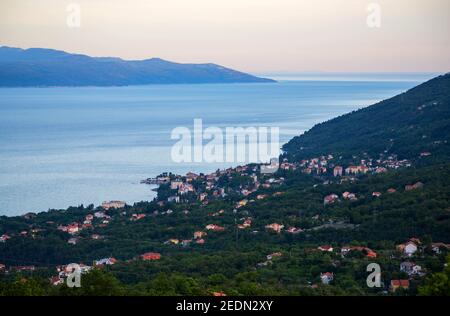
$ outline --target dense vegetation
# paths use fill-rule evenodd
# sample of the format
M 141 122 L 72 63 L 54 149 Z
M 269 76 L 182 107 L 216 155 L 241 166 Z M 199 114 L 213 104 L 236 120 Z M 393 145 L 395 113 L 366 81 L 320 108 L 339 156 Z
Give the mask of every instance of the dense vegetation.
M 36 271 L 0 273 L 0 295 L 209 295 L 214 292 L 224 292 L 228 295 L 387 295 L 391 280 L 410 279 L 410 289 L 396 291 L 395 295 L 450 295 L 447 249 L 437 253 L 431 247 L 432 243 L 450 244 L 450 169 L 448 145 L 450 126 L 450 75 L 437 78 L 406 93 L 368 108 L 319 125 L 285 145 L 286 157 L 291 161 L 332 153 L 340 163 L 363 157 L 395 153 L 414 162 L 412 166 L 378 174 L 372 173 L 340 181 L 322 176 L 306 174 L 301 170 L 279 170 L 273 177 L 284 181 L 269 187 L 261 187 L 247 196 L 248 203 L 236 209 L 236 205 L 243 197 L 236 193 L 203 204 L 193 195 L 185 195 L 183 203 L 140 202 L 120 209 L 112 209 L 105 212 L 112 220 L 106 225 L 101 225 L 101 219 L 94 219 L 92 228 L 83 229 L 77 236 L 78 242 L 74 245 L 67 242 L 72 236 L 57 227 L 83 221 L 86 216 L 102 209 L 90 205 L 50 211 L 30 216 L 0 217 L 0 234 L 8 233 L 13 237 L 0 245 L 0 262 L 6 266 L 35 265 Z M 47 279 L 56 274 L 55 266 L 74 262 L 87 264 L 104 257 L 115 257 L 118 262 L 83 275 L 81 288 L 69 289 L 65 285 L 51 286 Z M 248 176 L 234 172 L 231 177 L 220 177 L 216 182 L 231 193 L 251 182 Z M 367 265 L 374 262 L 381 266 L 382 287 L 377 288 L 366 287 Z M 421 250 L 410 259 L 396 249 L 396 245 L 406 242 L 413 237 L 421 239 Z M 399 269 L 400 263 L 406 260 L 420 265 L 425 274 L 411 277 Z M 208 231 L 203 245 L 192 241 L 194 232 L 204 230 L 209 223 L 225 227 L 224 231 Z M 341 199 L 335 203 L 324 205 L 324 196 L 334 193 L 341 197 L 345 191 L 356 194 L 357 200 Z M 343 255 L 338 249 L 348 245 L 369 248 L 378 253 L 376 258 L 370 257 L 362 250 Z M 300 228 L 301 233 L 273 232 L 265 227 L 271 223 Z M 161 260 L 141 261 L 138 256 L 149 251 L 161 253 Z M 161 185 L 158 193 L 161 200 L 166 200 L 173 193 L 168 185 Z M 334 278 L 330 285 L 321 284 L 320 274 L 325 272 L 334 273 Z M 251 227 L 240 230 L 237 225 L 247 218 L 252 218 Z M 405 186 L 419 182 L 423 185 L 420 189 L 406 190 Z M 330 252 L 317 250 L 322 245 L 329 245 L 336 249 Z M 132 214 L 146 214 L 142 219 L 132 221 Z M 429 151 L 432 155 L 420 157 L 423 151 Z M 374 196 L 372 192 L 380 192 L 381 196 Z M 181 240 L 191 240 L 182 246 Z M 269 259 L 267 255 L 281 253 Z
M 339 155 L 349 156 L 365 152 L 372 156 L 382 153 L 396 153 L 399 157 L 410 158 L 416 157 L 422 152 L 433 152 L 433 159 L 446 160 L 450 155 L 450 145 L 448 141 L 450 134 L 450 73 L 442 76 L 435 78 L 404 93 L 366 108 L 341 116 L 317 125 L 302 135 L 294 138 L 282 147 L 290 158 L 300 159 L 332 153 Z

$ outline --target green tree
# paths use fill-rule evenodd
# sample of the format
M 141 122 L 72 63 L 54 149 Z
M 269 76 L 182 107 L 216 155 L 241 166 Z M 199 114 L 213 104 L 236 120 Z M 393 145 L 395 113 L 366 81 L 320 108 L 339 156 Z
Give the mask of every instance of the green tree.
M 81 287 L 70 288 L 65 285 L 60 288 L 59 295 L 93 296 L 121 296 L 126 294 L 126 291 L 122 283 L 111 274 L 100 269 L 95 269 L 87 273 L 82 275 L 81 280 Z
M 419 287 L 419 295 L 426 296 L 450 296 L 450 254 L 447 258 L 447 264 L 442 272 L 434 273 L 429 276 L 423 286 Z
M 0 296 L 42 296 L 47 294 L 47 290 L 41 280 L 34 278 L 27 279 L 23 278 L 18 278 L 10 283 L 2 283 L 0 286 Z

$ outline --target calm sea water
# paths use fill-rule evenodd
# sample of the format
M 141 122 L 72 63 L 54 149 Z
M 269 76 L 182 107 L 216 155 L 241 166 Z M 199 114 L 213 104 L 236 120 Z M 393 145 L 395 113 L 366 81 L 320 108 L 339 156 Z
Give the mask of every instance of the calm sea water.
M 205 126 L 280 126 L 281 141 L 285 142 L 317 123 L 347 112 L 369 105 L 415 86 L 423 78 L 410 80 L 378 80 L 365 77 L 363 81 L 354 79 L 338 80 L 287 81 L 271 84 L 187 85 L 168 85 L 98 88 L 22 88 L 0 89 L 0 215 L 16 215 L 31 211 L 42 211 L 52 208 L 65 208 L 72 205 L 93 203 L 97 205 L 105 200 L 118 199 L 131 203 L 143 200 L 150 200 L 155 196 L 150 187 L 139 183 L 140 180 L 169 170 L 177 173 L 196 172 L 208 172 L 231 164 L 178 164 L 171 161 L 170 150 L 175 141 L 170 138 L 171 130 L 178 126 L 192 127 L 194 118 L 202 118 Z

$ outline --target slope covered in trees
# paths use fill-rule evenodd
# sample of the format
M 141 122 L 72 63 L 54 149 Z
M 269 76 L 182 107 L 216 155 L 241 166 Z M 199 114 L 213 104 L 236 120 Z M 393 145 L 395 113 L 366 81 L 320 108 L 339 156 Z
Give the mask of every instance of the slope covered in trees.
M 302 135 L 295 137 L 282 148 L 289 156 L 298 159 L 332 153 L 347 156 L 364 152 L 374 155 L 384 152 L 393 153 L 405 158 L 417 157 L 423 152 L 431 152 L 436 159 L 444 160 L 450 156 L 450 73 L 433 79 L 397 96 L 392 98 L 317 125 Z
M 283 167 L 273 174 L 262 174 L 254 164 L 196 177 L 187 182 L 187 177 L 170 174 L 168 182 L 159 186 L 159 200 L 108 210 L 90 205 L 21 216 L 0 218 L 0 236 L 9 235 L 0 245 L 0 262 L 9 273 L 0 273 L 0 295 L 210 295 L 215 292 L 237 295 L 439 295 L 449 293 L 446 264 L 450 250 L 450 165 L 448 153 L 449 74 L 432 80 L 401 95 L 373 106 L 319 125 L 286 145 L 287 153 Z M 112 257 L 118 260 L 113 265 L 100 267 L 83 276 L 86 287 L 71 290 L 64 285 L 51 286 L 48 281 L 56 272 L 56 267 L 74 262 L 91 265 L 94 260 Z M 367 267 L 371 263 L 380 264 L 382 284 L 379 288 L 369 288 L 366 283 Z M 193 189 L 180 197 L 180 203 L 169 202 L 168 198 L 178 193 L 169 183 L 176 180 Z M 367 171 L 335 175 L 332 167 L 355 164 Z M 408 289 L 391 291 L 391 280 L 408 281 Z M 409 255 L 398 247 L 413 240 L 418 249 Z M 148 252 L 156 252 L 162 255 L 155 260 L 144 260 L 139 256 Z M 72 223 L 80 224 L 81 230 L 73 233 L 60 229 Z M 405 264 L 419 266 L 420 271 L 412 274 L 400 269 Z M 321 277 L 325 272 L 334 279 L 326 284 Z M 18 267 L 31 265 L 36 268 L 30 272 Z M 335 196 L 333 203 L 325 203 L 328 196 Z M 195 238 L 196 232 L 207 233 Z M 88 226 L 81 226 L 90 217 Z M 396 160 L 397 155 L 407 160 Z M 207 198 L 199 199 L 201 193 Z

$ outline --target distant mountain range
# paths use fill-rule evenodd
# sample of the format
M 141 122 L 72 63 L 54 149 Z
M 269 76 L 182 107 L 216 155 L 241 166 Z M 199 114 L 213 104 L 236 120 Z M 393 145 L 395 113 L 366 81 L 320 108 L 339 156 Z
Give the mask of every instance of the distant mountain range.
M 94 57 L 78 54 L 72 54 L 59 50 L 36 48 L 24 49 L 1 46 L 0 51 L 0 86 L 6 87 L 57 86 L 115 86 L 156 84 L 239 83 L 255 83 L 274 82 L 274 80 L 258 77 L 211 63 L 199 64 L 184 64 L 172 62 L 157 58 L 142 60 L 126 60 L 110 57 Z

